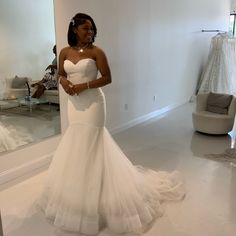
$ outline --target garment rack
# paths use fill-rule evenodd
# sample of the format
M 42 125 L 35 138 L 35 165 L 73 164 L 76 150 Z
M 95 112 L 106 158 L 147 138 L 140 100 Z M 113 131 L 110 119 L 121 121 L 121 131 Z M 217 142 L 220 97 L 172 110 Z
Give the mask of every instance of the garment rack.
M 227 33 L 227 31 L 217 30 L 204 30 L 203 28 L 202 32 L 216 32 Z

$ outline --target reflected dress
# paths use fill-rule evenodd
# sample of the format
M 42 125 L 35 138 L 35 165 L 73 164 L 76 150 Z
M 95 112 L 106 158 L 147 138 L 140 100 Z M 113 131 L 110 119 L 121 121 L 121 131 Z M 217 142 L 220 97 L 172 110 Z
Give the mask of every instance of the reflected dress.
M 27 133 L 22 131 L 19 131 L 12 126 L 7 126 L 9 127 L 4 126 L 0 121 L 0 152 L 12 150 L 16 149 L 18 147 L 26 144 L 33 141 L 32 137 Z
M 13 137 L 10 133 L 9 130 L 0 123 L 0 152 L 4 151 L 11 150 L 15 149 L 17 146 L 17 144 Z
M 68 96 L 68 115 L 69 125 L 60 142 L 50 166 L 46 184 L 39 203 L 47 218 L 56 226 L 62 229 L 70 231 L 79 232 L 88 235 L 96 235 L 103 226 L 107 227 L 111 231 L 115 233 L 140 232 L 158 216 L 162 215 L 161 202 L 165 200 L 179 200 L 183 198 L 184 194 L 183 185 L 176 172 L 171 173 L 154 171 L 135 166 L 131 163 L 115 142 L 105 127 L 105 117 L 106 115 L 104 94 L 100 88 L 87 89 L 77 96 Z M 64 60 L 64 68 L 67 74 L 67 78 L 74 84 L 95 80 L 98 72 L 95 60 L 88 58 L 79 61 L 75 64 L 68 60 Z

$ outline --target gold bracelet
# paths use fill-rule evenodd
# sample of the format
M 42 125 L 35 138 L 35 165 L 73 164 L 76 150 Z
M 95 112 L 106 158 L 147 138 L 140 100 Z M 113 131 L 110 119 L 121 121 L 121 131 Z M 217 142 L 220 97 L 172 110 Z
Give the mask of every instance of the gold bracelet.
M 90 89 L 89 82 L 87 82 L 87 89 Z

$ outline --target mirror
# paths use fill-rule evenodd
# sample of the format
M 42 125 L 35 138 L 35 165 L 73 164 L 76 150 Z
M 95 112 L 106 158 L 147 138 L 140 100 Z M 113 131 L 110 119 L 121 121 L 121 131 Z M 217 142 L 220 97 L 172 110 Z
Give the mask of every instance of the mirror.
M 0 153 L 13 150 L 27 144 L 35 142 L 52 136 L 60 133 L 59 91 L 56 89 L 47 88 L 39 98 L 31 98 L 38 86 L 30 86 L 46 77 L 44 75 L 52 72 L 46 69 L 52 62 L 55 57 L 53 50 L 55 43 L 55 37 L 53 0 L 43 0 L 39 1 L 25 0 L 11 0 L 0 2 L 0 64 Z

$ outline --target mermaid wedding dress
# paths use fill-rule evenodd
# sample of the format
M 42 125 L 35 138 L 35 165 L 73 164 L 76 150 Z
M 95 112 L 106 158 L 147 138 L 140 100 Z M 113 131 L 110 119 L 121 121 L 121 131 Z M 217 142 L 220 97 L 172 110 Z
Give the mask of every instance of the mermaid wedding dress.
M 133 166 L 112 138 L 104 126 L 105 122 L 105 98 L 101 88 L 87 90 L 76 96 L 68 96 L 68 112 L 69 126 L 64 134 L 60 143 L 54 155 L 49 171 L 44 189 L 39 201 L 39 204 L 46 216 L 54 225 L 62 229 L 70 231 L 79 232 L 88 235 L 96 235 L 103 226 L 116 233 L 133 232 L 140 232 L 158 216 L 162 215 L 161 202 L 165 200 L 178 200 L 182 199 L 184 195 L 183 184 L 178 177 L 178 173 L 156 172 L 152 170 L 148 170 L 141 167 Z M 87 58 L 79 61 L 75 64 L 68 60 L 65 60 L 64 67 L 70 81 L 75 84 L 95 80 L 98 74 L 96 63 L 93 59 Z

